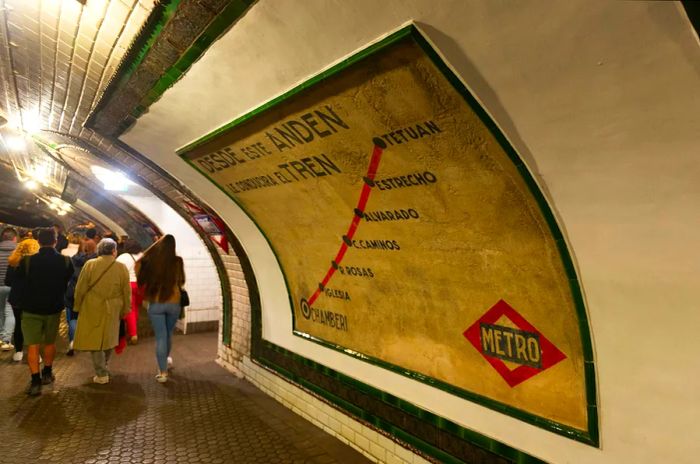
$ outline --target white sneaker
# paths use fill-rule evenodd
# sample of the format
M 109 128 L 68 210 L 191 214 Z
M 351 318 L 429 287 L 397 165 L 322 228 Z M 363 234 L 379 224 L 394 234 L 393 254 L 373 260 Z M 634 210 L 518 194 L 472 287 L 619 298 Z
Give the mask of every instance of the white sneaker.
M 167 366 L 170 368 L 174 367 L 173 366 L 173 361 L 172 357 L 168 356 L 167 359 Z
M 167 374 L 160 374 L 160 373 L 156 375 L 156 381 L 160 383 L 164 383 L 167 382 L 168 377 Z
M 23 353 L 22 351 L 18 351 L 14 353 L 12 359 L 14 360 L 12 361 L 18 362 L 22 361 L 23 357 Z
M 93 380 L 94 383 L 99 384 L 107 384 L 109 381 L 109 376 L 99 376 L 95 375 L 92 380 Z
M 3 342 L 5 341 L 1 342 L 0 349 L 3 351 L 9 351 L 13 349 L 14 349 L 14 345 L 8 342 Z

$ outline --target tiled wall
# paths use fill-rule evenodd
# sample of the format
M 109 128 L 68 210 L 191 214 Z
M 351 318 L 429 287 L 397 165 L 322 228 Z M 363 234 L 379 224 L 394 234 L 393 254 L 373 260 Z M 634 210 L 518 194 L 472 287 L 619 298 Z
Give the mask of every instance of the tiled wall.
M 218 362 L 238 375 L 242 376 L 240 365 L 244 357 L 250 353 L 251 311 L 248 289 L 240 262 L 237 256 L 233 254 L 225 254 L 219 251 L 226 268 L 231 287 L 232 307 L 231 336 L 231 346 L 223 345 L 222 330 L 219 331 L 219 343 Z
M 337 438 L 342 442 L 354 448 L 373 461 L 391 464 L 424 464 L 430 462 L 400 445 L 387 436 L 356 420 L 330 405 L 318 397 L 250 360 L 245 356 L 242 365 L 242 370 L 245 377 L 263 391 L 296 413 Z
M 400 445 L 384 434 L 365 424 L 350 417 L 310 392 L 252 361 L 247 355 L 242 360 L 236 361 L 230 350 L 220 345 L 218 363 L 240 377 L 244 377 L 274 399 L 326 432 L 360 452 L 374 462 L 393 464 L 425 464 L 431 462 Z
M 186 319 L 187 324 L 208 321 L 217 321 L 221 319 L 222 307 L 222 293 L 217 272 L 214 263 L 209 255 L 201 256 L 188 256 L 184 255 L 185 266 L 185 270 L 187 278 L 186 288 L 190 297 L 191 304 L 187 310 Z
M 232 303 L 232 331 L 231 346 L 223 345 L 222 330 L 219 331 L 219 346 L 217 363 L 241 378 L 245 378 L 264 392 L 326 432 L 336 437 L 342 442 L 356 449 L 374 462 L 393 464 L 425 464 L 429 461 L 405 448 L 374 428 L 354 419 L 307 390 L 270 370 L 250 360 L 251 308 L 248 291 L 240 262 L 236 256 L 221 254 L 231 283 Z
M 219 321 L 223 306 L 223 299 L 219 276 L 213 259 L 204 243 L 191 226 L 171 207 L 155 196 L 147 196 L 143 194 L 136 196 L 127 193 L 120 196 L 146 214 L 155 221 L 164 233 L 171 233 L 176 236 L 177 244 L 177 253 L 183 258 L 186 278 L 185 287 L 190 298 L 190 305 L 186 312 L 186 318 L 178 323 L 178 328 L 187 334 L 189 325 L 211 321 Z

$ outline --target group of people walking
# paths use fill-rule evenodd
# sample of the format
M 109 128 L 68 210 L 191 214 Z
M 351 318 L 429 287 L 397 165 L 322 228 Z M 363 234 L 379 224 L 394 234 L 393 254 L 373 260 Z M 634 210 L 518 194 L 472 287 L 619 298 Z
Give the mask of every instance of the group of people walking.
M 93 230 L 88 230 L 85 237 L 69 237 L 69 242 L 61 254 L 56 250 L 57 234 L 53 228 L 39 229 L 36 239 L 31 235 L 18 243 L 15 229 L 7 228 L 2 231 L 0 246 L 0 285 L 0 308 L 14 317 L 15 325 L 11 338 L 2 332 L 2 348 L 14 347 L 13 361 L 21 361 L 25 355 L 32 378 L 27 393 L 33 396 L 40 394 L 42 386 L 54 382 L 53 365 L 61 313 L 65 307 L 69 341 L 68 356 L 78 352 L 90 352 L 95 372 L 93 383 L 104 384 L 110 381 L 109 362 L 115 347 L 119 345 L 121 320 L 126 327 L 125 335 L 132 344 L 138 342 L 137 327 L 138 312 L 144 300 L 148 305 L 148 313 L 156 338 L 157 382 L 167 382 L 173 331 L 181 312 L 181 293 L 185 280 L 183 261 L 176 253 L 174 236 L 167 234 L 142 253 L 137 242 L 126 241 L 124 252 L 117 257 L 117 244 L 111 237 L 98 240 Z

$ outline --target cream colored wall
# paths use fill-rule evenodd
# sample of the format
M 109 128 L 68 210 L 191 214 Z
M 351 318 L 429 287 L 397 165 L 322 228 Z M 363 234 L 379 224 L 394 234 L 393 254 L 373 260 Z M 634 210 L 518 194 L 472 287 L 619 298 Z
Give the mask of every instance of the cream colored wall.
M 700 452 L 697 425 L 700 409 L 699 338 L 700 308 L 696 287 L 700 271 L 699 227 L 700 169 L 697 145 L 700 138 L 700 47 L 678 3 L 562 2 L 529 2 L 398 0 L 308 1 L 260 0 L 122 139 L 169 171 L 213 207 L 239 237 L 252 262 L 261 292 L 265 338 L 300 354 L 411 401 L 438 414 L 546 460 L 557 463 L 691 463 Z M 577 443 L 292 336 L 291 313 L 282 276 L 271 251 L 253 223 L 222 193 L 173 154 L 176 149 L 283 92 L 411 19 L 415 19 L 496 120 L 542 185 L 569 240 L 587 301 L 596 355 L 601 427 L 601 450 Z

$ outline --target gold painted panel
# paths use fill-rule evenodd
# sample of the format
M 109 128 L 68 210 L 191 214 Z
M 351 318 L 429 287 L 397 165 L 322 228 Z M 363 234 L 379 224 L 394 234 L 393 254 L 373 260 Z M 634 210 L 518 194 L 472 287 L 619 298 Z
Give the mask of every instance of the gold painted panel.
M 240 204 L 263 231 L 277 255 L 286 277 L 293 305 L 295 332 L 359 355 L 400 367 L 460 389 L 580 430 L 587 430 L 584 360 L 575 303 L 560 253 L 544 215 L 519 170 L 484 122 L 417 43 L 407 38 L 387 47 L 185 152 L 183 156 Z

